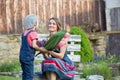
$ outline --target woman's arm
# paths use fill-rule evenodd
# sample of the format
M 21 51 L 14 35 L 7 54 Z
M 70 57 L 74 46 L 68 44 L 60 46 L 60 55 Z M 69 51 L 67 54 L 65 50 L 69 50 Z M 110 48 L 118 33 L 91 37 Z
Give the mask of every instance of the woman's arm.
M 49 54 L 48 53 L 44 53 L 43 56 L 45 59 L 49 58 Z
M 49 55 L 50 54 L 55 57 L 58 58 L 62 59 L 64 56 L 67 46 L 68 38 L 66 38 L 65 41 L 66 44 L 61 47 L 60 48 L 60 53 L 55 52 L 53 51 L 49 51 Z

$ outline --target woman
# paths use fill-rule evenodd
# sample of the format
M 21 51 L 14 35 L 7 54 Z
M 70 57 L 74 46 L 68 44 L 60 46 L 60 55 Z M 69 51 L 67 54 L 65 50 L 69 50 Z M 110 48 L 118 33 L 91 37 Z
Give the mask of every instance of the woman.
M 57 80 L 58 77 L 60 80 L 73 80 L 73 79 L 75 72 L 75 67 L 72 61 L 68 58 L 67 53 L 68 53 L 66 48 L 67 48 L 68 37 L 69 37 L 68 33 L 67 32 L 62 39 L 58 44 L 55 50 L 54 48 L 54 51 L 48 51 L 48 53 L 43 55 L 45 56 L 43 57 L 47 58 L 42 62 L 42 70 L 43 74 L 46 74 L 48 80 Z M 48 39 L 54 34 L 62 29 L 61 25 L 58 19 L 54 17 L 53 17 L 49 19 L 48 29 L 50 33 Z M 46 54 L 52 55 L 50 57 Z

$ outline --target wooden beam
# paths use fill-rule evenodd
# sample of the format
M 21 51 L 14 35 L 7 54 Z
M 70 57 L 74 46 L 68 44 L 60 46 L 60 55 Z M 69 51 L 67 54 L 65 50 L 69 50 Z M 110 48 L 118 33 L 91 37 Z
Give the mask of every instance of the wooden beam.
M 115 30 L 117 31 L 106 31 L 106 34 L 120 34 L 120 30 Z

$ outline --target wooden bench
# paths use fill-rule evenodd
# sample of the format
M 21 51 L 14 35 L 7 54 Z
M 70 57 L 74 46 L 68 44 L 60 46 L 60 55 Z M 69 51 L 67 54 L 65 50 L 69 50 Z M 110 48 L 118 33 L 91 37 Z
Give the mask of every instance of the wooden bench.
M 68 43 L 67 50 L 71 53 L 67 55 L 69 56 L 68 57 L 74 62 L 80 62 L 80 55 L 75 55 L 74 52 L 76 51 L 80 51 L 81 49 L 81 45 L 79 44 L 75 44 L 75 42 L 81 42 L 81 36 L 79 35 L 70 35 L 69 40 L 68 38 Z M 42 39 L 46 40 L 48 35 L 49 34 L 38 34 L 39 40 L 44 40 Z M 37 60 L 41 60 L 41 61 L 45 59 L 43 58 L 42 54 L 39 54 L 39 55 L 35 57 L 35 62 Z M 41 65 L 42 64 L 37 65 L 39 66 L 35 66 L 36 69 L 37 67 L 40 68 L 35 70 L 35 71 L 39 72 Z M 40 80 L 45 80 L 43 79 L 37 79 Z M 36 79 L 38 78 L 34 79 L 34 80 L 38 80 Z M 37 70 L 38 70 L 39 71 L 37 71 Z

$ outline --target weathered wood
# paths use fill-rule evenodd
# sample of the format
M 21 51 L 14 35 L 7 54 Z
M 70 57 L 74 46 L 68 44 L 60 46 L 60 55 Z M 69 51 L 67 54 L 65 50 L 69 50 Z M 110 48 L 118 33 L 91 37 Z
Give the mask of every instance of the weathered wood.
M 120 30 L 115 30 L 113 31 L 106 31 L 106 34 L 120 34 Z
M 48 35 L 49 34 L 38 34 L 39 40 L 46 40 Z
M 81 36 L 79 35 L 70 35 L 69 41 L 80 42 L 81 40 Z M 39 40 L 47 39 L 47 36 L 50 34 L 38 34 Z
M 17 19 L 18 7 L 18 0 L 14 0 L 14 4 L 13 2 L 14 8 L 14 18 L 13 16 L 14 20 L 14 25 L 15 33 L 17 33 L 16 29 L 17 31 Z
M 26 15 L 30 14 L 28 13 L 33 13 L 37 15 L 38 15 L 40 22 L 46 24 L 49 18 L 54 16 L 59 18 L 64 29 L 66 29 L 67 25 L 71 26 L 70 27 L 74 25 L 79 25 L 79 26 L 84 23 L 86 23 L 94 25 L 94 21 L 97 21 L 99 24 L 99 19 L 96 12 L 98 12 L 99 14 L 100 10 L 98 9 L 93 9 L 94 4 L 92 3 L 100 3 L 101 5 L 100 1 L 94 0 L 46 0 L 12 0 L 3 0 L 1 1 L 0 2 L 0 33 L 4 34 L 11 33 L 19 33 L 23 32 L 24 24 L 23 22 Z M 47 33 L 47 29 L 46 25 L 42 25 L 43 28 L 40 27 L 40 28 L 42 32 L 40 33 Z M 97 5 L 96 5 L 95 8 L 99 6 Z M 101 14 L 100 16 L 102 16 Z
M 69 58 L 74 62 L 80 62 L 80 55 L 68 55 Z
M 110 23 L 110 26 L 108 26 L 112 29 L 110 30 L 120 30 L 120 7 L 115 7 L 117 8 L 111 8 L 110 10 L 110 14 L 109 12 L 110 16 L 110 21 L 111 19 Z M 119 0 L 119 2 L 120 2 L 120 1 Z
M 70 35 L 69 41 L 80 42 L 81 42 L 81 36 L 79 35 Z
M 12 27 L 11 24 L 11 19 L 10 21 L 11 17 L 10 14 L 11 16 L 10 9 L 10 3 L 9 5 L 10 1 L 8 0 L 6 2 L 6 16 L 7 28 L 6 28 L 8 33 L 9 33 Z
M 68 44 L 67 50 L 70 51 L 80 51 L 81 47 L 80 44 Z

